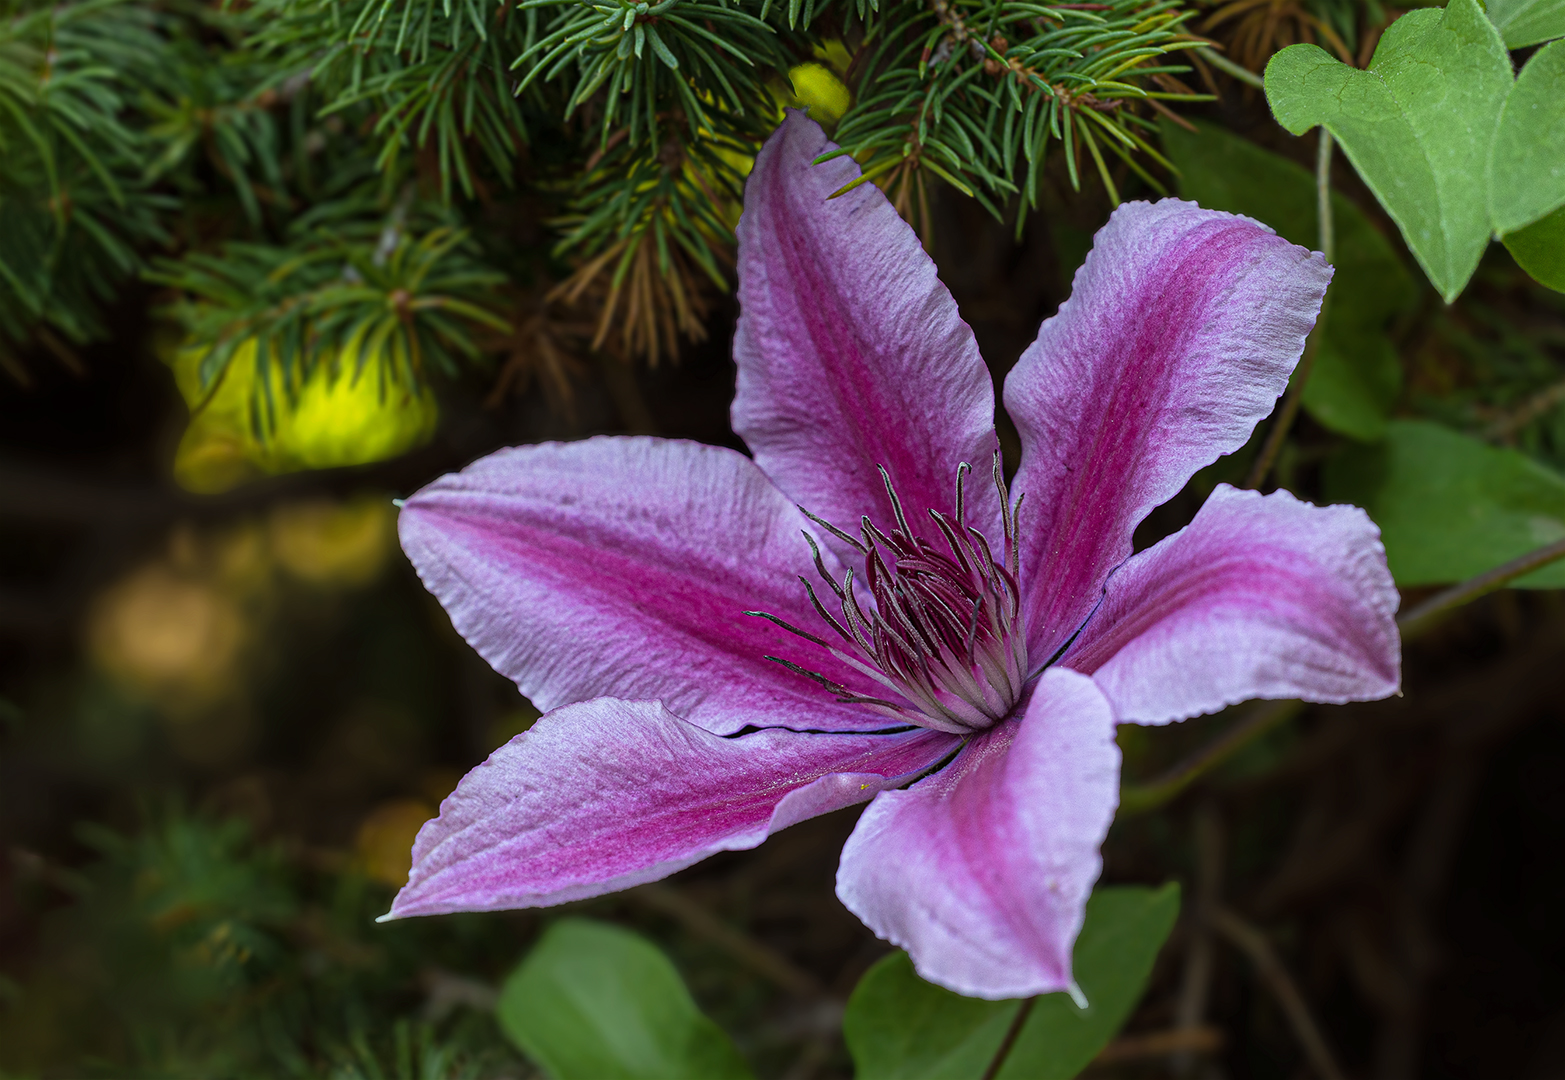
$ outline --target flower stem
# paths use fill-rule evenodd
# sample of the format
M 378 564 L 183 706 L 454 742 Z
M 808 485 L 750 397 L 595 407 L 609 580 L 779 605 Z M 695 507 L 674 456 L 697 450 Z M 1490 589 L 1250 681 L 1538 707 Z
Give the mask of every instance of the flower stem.
M 1440 592 L 1400 616 L 1398 621 L 1404 640 L 1432 626 L 1436 617 L 1499 589 L 1519 577 L 1565 558 L 1565 538 L 1529 552 L 1519 557 Z
M 1245 486 L 1252 489 L 1259 488 L 1270 472 L 1302 404 L 1302 397 L 1312 371 L 1327 320 L 1330 292 L 1328 288 L 1320 313 L 1306 341 L 1302 356 L 1262 448 L 1247 477 Z M 1330 170 L 1334 140 L 1324 126 L 1318 129 L 1316 180 L 1319 249 L 1329 265 L 1334 257 L 1334 226 L 1331 210 Z
M 1037 1000 L 1037 996 L 1024 1000 L 1020 1006 L 996 1052 L 982 1076 L 982 1080 L 995 1080 L 1006 1061 Z
M 1228 760 L 1257 739 L 1299 714 L 1305 703 L 1293 700 L 1273 700 L 1252 706 L 1249 713 L 1211 743 L 1151 782 L 1141 785 L 1124 785 L 1121 789 L 1118 816 L 1125 817 L 1156 810 L 1171 801 L 1204 775 Z

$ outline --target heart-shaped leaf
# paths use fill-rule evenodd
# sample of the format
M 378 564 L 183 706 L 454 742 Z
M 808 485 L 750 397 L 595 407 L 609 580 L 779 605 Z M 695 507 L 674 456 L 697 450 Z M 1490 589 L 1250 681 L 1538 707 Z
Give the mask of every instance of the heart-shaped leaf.
M 1517 49 L 1559 37 L 1565 37 L 1565 0 L 1489 0 L 1487 7 L 1488 15 L 1500 32 L 1508 48 Z
M 1357 170 L 1395 222 L 1428 277 L 1449 303 L 1459 294 L 1474 271 L 1491 235 L 1485 174 L 1475 163 L 1487 162 L 1498 115 L 1513 82 L 1509 56 L 1498 32 L 1474 0 L 1451 0 L 1444 11 L 1428 9 L 1407 12 L 1386 30 L 1366 70 L 1350 68 L 1314 45 L 1293 45 L 1277 53 L 1266 67 L 1266 96 L 1279 123 L 1296 135 L 1322 124 L 1336 138 Z
M 1505 245 L 1520 266 L 1537 281 L 1557 291 L 1565 292 L 1565 208 L 1561 208 L 1538 222 L 1504 237 Z
M 1539 50 L 1522 70 L 1505 102 L 1497 126 L 1488 163 L 1489 207 L 1495 233 L 1504 236 L 1532 224 L 1565 205 L 1565 41 L 1556 41 Z

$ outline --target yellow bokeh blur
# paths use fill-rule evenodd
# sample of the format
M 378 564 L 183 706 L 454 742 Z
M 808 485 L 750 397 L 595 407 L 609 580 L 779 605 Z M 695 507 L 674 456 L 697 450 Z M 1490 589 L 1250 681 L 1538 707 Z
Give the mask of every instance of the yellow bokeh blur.
M 211 582 L 185 576 L 161 561 L 139 570 L 100 597 L 88 622 L 89 649 L 95 662 L 115 680 L 131 690 L 176 707 L 197 708 L 213 702 L 230 686 L 246 635 L 245 623 L 236 600 Z
M 413 798 L 400 798 L 382 802 L 364 819 L 358 830 L 355 847 L 358 863 L 366 876 L 394 888 L 399 888 L 406 883 L 411 866 L 411 849 L 418 832 L 427 821 L 435 816 L 432 806 L 422 800 Z
M 223 748 L 244 744 L 252 724 L 241 704 L 254 644 L 262 641 L 284 595 L 276 588 L 279 572 L 324 589 L 337 590 L 365 586 L 381 575 L 396 549 L 394 508 L 386 494 L 370 493 L 346 501 L 315 499 L 278 504 L 262 520 L 248 519 L 211 529 L 182 524 L 171 531 L 167 550 L 101 593 L 89 613 L 86 625 L 87 648 L 95 666 L 127 693 L 157 706 L 182 757 L 203 761 L 224 758 Z
M 318 585 L 355 586 L 370 583 L 383 570 L 395 548 L 395 510 L 387 496 L 368 495 L 343 503 L 320 499 L 278 505 L 269 515 L 268 529 L 273 555 L 280 566 L 298 578 Z
M 399 455 L 428 441 L 438 425 L 439 407 L 428 387 L 411 388 L 388 376 L 383 356 L 372 356 L 360 368 L 353 343 L 338 354 L 322 357 L 290 403 L 278 364 L 266 364 L 265 382 L 257 370 L 258 344 L 252 339 L 238 346 L 216 386 L 202 389 L 199 369 L 208 351 L 201 347 L 178 348 L 171 360 L 176 382 L 193 415 L 175 454 L 175 481 L 188 490 L 204 494 L 222 492 L 264 474 L 365 464 Z M 257 433 L 256 416 L 270 416 L 271 423 L 264 436 Z

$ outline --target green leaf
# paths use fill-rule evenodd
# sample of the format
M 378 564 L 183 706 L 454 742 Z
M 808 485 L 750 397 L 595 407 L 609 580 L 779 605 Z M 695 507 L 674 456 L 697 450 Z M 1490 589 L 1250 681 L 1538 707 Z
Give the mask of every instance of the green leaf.
M 1342 340 L 1349 335 L 1336 331 L 1328 318 L 1323 340 L 1320 345 L 1301 402 L 1305 410 L 1324 427 L 1364 442 L 1374 442 L 1384 437 L 1391 411 L 1401 391 L 1402 371 L 1396 348 L 1383 334 L 1366 334 L 1347 344 Z
M 1303 401 L 1305 409 L 1327 428 L 1368 442 L 1383 438 L 1389 414 L 1401 390 L 1402 374 L 1396 351 L 1385 334 L 1389 324 L 1417 302 L 1417 287 L 1393 247 L 1350 200 L 1334 190 L 1332 200 L 1336 250 L 1332 294 L 1322 342 Z M 1161 130 L 1164 151 L 1180 173 L 1179 194 L 1205 207 L 1247 215 L 1268 224 L 1289 241 L 1312 248 L 1318 244 L 1315 178 L 1304 168 L 1216 125 L 1200 123 L 1195 133 L 1165 120 Z
M 575 917 L 555 923 L 505 983 L 496 1012 L 504 1033 L 555 1080 L 732 1080 L 753 1075 L 726 1035 L 698 1009 L 675 967 L 656 946 L 626 929 Z
M 1275 54 L 1264 75 L 1268 100 L 1280 125 L 1297 135 L 1322 124 L 1336 137 L 1363 179 L 1399 227 L 1409 248 L 1447 302 L 1454 300 L 1470 278 L 1491 237 L 1485 177 L 1475 163 L 1486 162 L 1499 113 L 1512 84 L 1511 62 L 1498 33 L 1474 0 L 1452 0 L 1444 11 L 1425 9 L 1405 13 L 1384 34 L 1366 71 L 1350 68 L 1314 45 L 1293 45 Z
M 1557 41 L 1539 50 L 1522 70 L 1502 110 L 1488 162 L 1490 212 L 1495 233 L 1502 236 L 1532 224 L 1565 204 L 1565 41 Z
M 1543 219 L 1519 231 L 1506 235 L 1503 239 L 1505 245 L 1519 265 L 1537 281 L 1556 291 L 1565 292 L 1565 208 L 1561 208 Z
M 907 954 L 899 951 L 881 960 L 864 975 L 851 996 L 843 1021 L 844 1036 L 856 1066 L 856 1080 L 939 1080 L 982 1076 L 1021 1005 L 1020 1000 L 992 1001 L 963 997 L 918 978 Z
M 1558 37 L 1565 37 L 1565 0 L 1488 0 L 1488 16 L 1501 33 L 1508 48 L 1516 49 L 1540 43 Z
M 1153 964 L 1179 913 L 1179 887 L 1172 882 L 1157 890 L 1140 887 L 1097 888 L 1091 897 L 1074 955 L 1075 976 L 1090 1006 L 1081 1011 L 1064 992 L 1039 997 L 997 1077 L 1001 1080 L 1066 1080 L 1077 1075 L 1117 1032 L 1140 997 Z M 857 985 L 844 1014 L 843 1032 L 856 1066 L 856 1080 L 978 1080 L 987 1069 L 1023 1002 L 1017 1000 L 989 1001 L 963 997 L 919 979 L 906 953 L 898 952 L 877 963 Z
M 1381 528 L 1389 564 L 1397 584 L 1405 586 L 1440 584 L 1463 580 L 1565 536 L 1565 478 L 1515 450 L 1497 448 L 1428 421 L 1392 421 L 1386 441 L 1378 447 L 1353 447 L 1327 462 L 1324 477 L 1326 499 L 1363 506 Z M 1556 564 L 1516 581 L 1516 587 L 1565 588 L 1565 565 Z

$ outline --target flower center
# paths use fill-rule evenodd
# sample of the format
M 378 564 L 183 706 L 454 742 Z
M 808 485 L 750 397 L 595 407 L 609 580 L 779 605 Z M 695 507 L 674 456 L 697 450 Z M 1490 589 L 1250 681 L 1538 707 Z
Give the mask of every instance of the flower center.
M 824 685 L 839 701 L 865 705 L 904 723 L 964 734 L 985 729 L 1005 718 L 1020 700 L 1029 671 L 1017 577 L 1016 508 L 1011 508 L 997 453 L 993 476 L 1002 506 L 1004 544 L 998 560 L 984 534 L 966 522 L 962 484 L 971 466 L 962 462 L 957 471 L 954 513 L 927 511 L 944 543 L 932 543 L 914 534 L 886 469 L 880 469 L 894 511 L 895 527 L 885 532 L 864 516 L 858 538 L 805 511 L 807 516 L 864 557 L 864 582 L 858 585 L 851 568 L 840 583 L 827 572 L 814 538 L 805 533 L 820 577 L 835 596 L 840 616 L 828 610 L 809 581 L 800 577 L 818 615 L 843 643 L 839 646 L 765 613 L 751 612 L 829 650 L 837 658 L 889 690 L 896 698 L 867 696 L 780 657 L 767 657 Z

